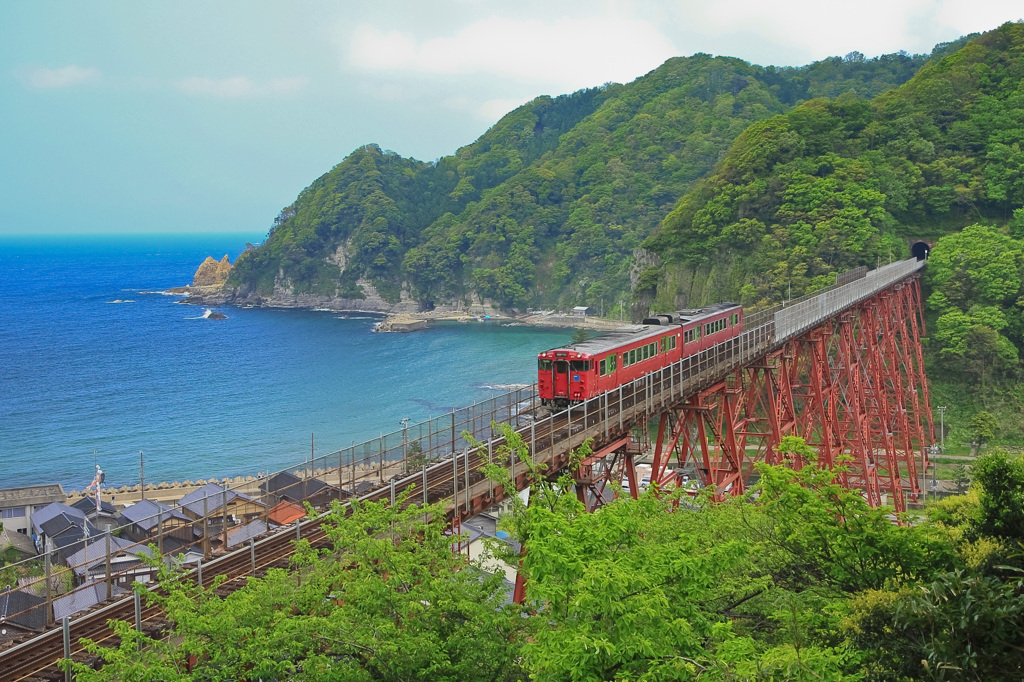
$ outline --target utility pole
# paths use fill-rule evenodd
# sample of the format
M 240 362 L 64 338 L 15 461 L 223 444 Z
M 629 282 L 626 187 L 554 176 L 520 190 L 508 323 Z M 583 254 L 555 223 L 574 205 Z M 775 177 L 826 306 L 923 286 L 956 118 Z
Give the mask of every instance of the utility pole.
M 140 487 L 141 499 L 145 501 L 145 494 L 144 471 L 144 466 L 143 451 L 141 450 L 139 451 L 140 459 L 139 469 L 140 471 Z
M 938 409 L 940 413 L 940 443 L 941 441 L 940 449 L 943 454 L 945 452 L 944 445 L 944 411 L 946 410 L 946 406 L 939 406 Z
M 401 424 L 403 428 L 403 475 L 408 473 L 408 438 L 407 431 L 409 419 L 411 418 L 405 417 L 401 419 Z

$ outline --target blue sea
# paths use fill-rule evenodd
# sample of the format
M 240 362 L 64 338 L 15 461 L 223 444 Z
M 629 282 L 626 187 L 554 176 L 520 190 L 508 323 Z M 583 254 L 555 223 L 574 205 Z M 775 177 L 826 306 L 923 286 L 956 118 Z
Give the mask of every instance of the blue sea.
M 179 297 L 148 293 L 187 284 L 205 256 L 236 258 L 247 241 L 258 241 L 263 235 L 203 235 L 0 237 L 0 488 L 56 482 L 77 490 L 90 483 L 96 462 L 101 465 L 111 486 L 138 483 L 140 450 L 144 457 L 146 482 L 168 481 L 252 474 L 300 462 L 310 453 L 312 435 L 317 456 L 399 429 L 403 417 L 415 422 L 494 395 L 488 386 L 534 382 L 536 353 L 568 341 L 569 332 L 483 323 L 448 323 L 410 334 L 379 334 L 371 332 L 375 317 L 345 317 L 329 312 L 222 307 L 228 320 L 201 320 L 202 308 L 178 303 Z

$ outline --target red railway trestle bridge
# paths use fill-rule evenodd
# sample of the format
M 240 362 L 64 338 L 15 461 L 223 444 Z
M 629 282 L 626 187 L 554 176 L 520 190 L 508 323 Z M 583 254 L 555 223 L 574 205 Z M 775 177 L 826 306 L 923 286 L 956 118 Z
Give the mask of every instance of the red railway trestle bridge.
M 818 466 L 833 468 L 842 460 L 846 464 L 839 481 L 848 488 L 861 490 L 870 506 L 889 504 L 899 513 L 921 497 L 934 431 L 920 341 L 924 331 L 919 275 L 924 263 L 913 259 L 887 265 L 857 279 L 773 309 L 747 316 L 742 335 L 641 379 L 623 393 L 603 396 L 569 410 L 568 423 L 574 425 L 573 411 L 609 416 L 608 411 L 628 414 L 624 424 L 646 433 L 647 420 L 658 420 L 650 480 L 664 488 L 682 484 L 684 471 L 691 473 L 701 486 L 712 487 L 714 498 L 742 494 L 749 486 L 757 462 L 780 464 L 785 458 L 778 447 L 785 436 L 799 436 L 818 451 Z M 613 480 L 627 480 L 632 495 L 638 490 L 635 466 L 620 429 L 604 427 L 595 432 L 584 416 L 585 427 L 571 440 L 574 444 L 592 436 L 596 451 L 583 462 L 576 477 L 578 497 L 592 510 L 608 499 L 607 484 Z M 807 463 L 789 458 L 788 465 L 800 467 Z

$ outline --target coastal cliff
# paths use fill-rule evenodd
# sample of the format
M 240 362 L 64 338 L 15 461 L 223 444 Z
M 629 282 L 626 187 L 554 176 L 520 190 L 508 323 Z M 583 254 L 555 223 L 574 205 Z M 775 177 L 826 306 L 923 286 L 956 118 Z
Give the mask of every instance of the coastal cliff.
M 232 286 L 229 280 L 232 267 L 226 254 L 220 261 L 208 256 L 198 267 L 191 284 L 170 291 L 187 295 L 186 303 L 205 306 L 226 305 L 287 308 L 322 309 L 389 314 L 419 312 L 422 308 L 421 304 L 411 299 L 407 292 L 401 292 L 398 302 L 393 303 L 384 299 L 369 280 L 358 279 L 356 292 L 362 296 L 328 295 L 297 291 L 289 279 L 280 274 L 275 281 L 272 291 L 264 294 L 245 286 Z

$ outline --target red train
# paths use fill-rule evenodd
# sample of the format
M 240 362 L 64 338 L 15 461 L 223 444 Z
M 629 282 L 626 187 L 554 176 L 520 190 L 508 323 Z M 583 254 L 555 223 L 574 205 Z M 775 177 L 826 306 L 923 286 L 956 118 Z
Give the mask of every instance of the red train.
M 538 390 L 543 404 L 553 404 L 562 407 L 594 397 L 716 344 L 740 334 L 743 327 L 743 312 L 740 304 L 720 303 L 698 309 L 685 310 L 670 314 L 661 314 L 645 319 L 641 325 L 624 326 L 597 338 L 542 352 L 538 357 Z

